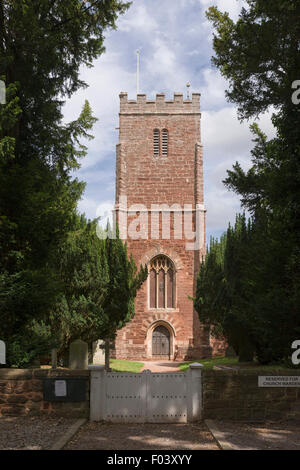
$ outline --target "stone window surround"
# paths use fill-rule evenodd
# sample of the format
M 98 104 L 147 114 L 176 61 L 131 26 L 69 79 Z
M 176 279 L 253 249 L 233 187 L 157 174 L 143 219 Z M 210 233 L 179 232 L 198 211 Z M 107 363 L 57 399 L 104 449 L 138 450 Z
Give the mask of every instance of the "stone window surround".
M 171 258 L 163 253 L 153 256 L 149 262 L 148 267 L 148 273 L 149 273 L 147 281 L 147 305 L 148 303 L 147 310 L 153 312 L 174 312 L 178 311 L 177 306 L 177 288 L 176 275 L 177 271 L 173 262 Z M 150 273 L 154 268 L 157 276 L 159 272 L 162 269 L 166 274 L 169 269 L 171 269 L 173 273 L 173 307 L 150 307 L 150 294 L 151 296 L 150 287 Z M 165 258 L 170 265 L 167 267 L 154 267 L 152 263 L 158 258 Z M 165 281 L 165 305 L 167 305 L 167 291 L 166 287 L 167 281 L 165 276 L 164 283 Z M 156 302 L 158 305 L 158 292 L 156 292 Z

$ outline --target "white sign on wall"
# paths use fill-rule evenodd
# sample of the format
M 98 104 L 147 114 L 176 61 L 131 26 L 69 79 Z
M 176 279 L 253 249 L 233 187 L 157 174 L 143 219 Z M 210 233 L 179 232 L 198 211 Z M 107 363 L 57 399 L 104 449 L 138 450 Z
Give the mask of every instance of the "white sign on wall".
M 6 364 L 6 347 L 4 341 L 0 340 L 0 364 Z
M 67 395 L 66 381 L 64 380 L 56 380 L 55 383 L 55 396 L 58 397 L 66 397 Z
M 258 379 L 258 386 L 261 387 L 300 387 L 300 376 L 259 376 Z

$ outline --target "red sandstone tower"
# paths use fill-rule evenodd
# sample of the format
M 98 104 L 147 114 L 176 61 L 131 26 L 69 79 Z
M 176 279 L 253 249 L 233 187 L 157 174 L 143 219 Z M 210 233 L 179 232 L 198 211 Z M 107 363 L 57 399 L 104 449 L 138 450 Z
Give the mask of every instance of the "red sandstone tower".
M 116 184 L 116 213 L 121 232 L 127 241 L 129 251 L 133 254 L 136 264 L 147 264 L 149 271 L 148 279 L 138 293 L 135 304 L 135 318 L 119 332 L 115 344 L 115 357 L 122 359 L 148 360 L 159 359 L 197 359 L 210 355 L 209 332 L 201 326 L 191 298 L 194 294 L 200 259 L 205 253 L 205 215 L 203 191 L 203 168 L 200 126 L 200 94 L 194 92 L 191 100 L 184 100 L 181 93 L 174 93 L 174 100 L 166 101 L 164 94 L 156 94 L 156 101 L 148 101 L 145 94 L 138 94 L 136 101 L 128 100 L 127 93 L 120 93 L 120 121 L 119 142 L 117 147 Z M 191 229 L 195 234 L 191 239 Z

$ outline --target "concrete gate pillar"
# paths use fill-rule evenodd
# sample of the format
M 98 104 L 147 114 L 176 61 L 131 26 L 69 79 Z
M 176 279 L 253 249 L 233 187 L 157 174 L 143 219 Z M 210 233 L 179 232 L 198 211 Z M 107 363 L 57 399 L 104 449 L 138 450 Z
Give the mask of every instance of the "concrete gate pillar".
M 189 366 L 190 367 L 187 374 L 187 421 L 191 422 L 200 420 L 202 415 L 202 371 L 203 365 L 199 363 L 194 363 Z
M 88 368 L 90 371 L 91 378 L 90 379 L 90 420 L 95 421 L 100 421 L 104 420 L 105 416 L 105 365 L 89 365 Z

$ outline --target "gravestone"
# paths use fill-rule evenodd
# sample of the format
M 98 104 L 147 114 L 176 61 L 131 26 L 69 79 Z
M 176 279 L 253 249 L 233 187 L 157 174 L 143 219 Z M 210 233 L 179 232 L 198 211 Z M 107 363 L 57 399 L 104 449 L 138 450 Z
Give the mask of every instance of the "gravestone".
M 57 349 L 53 348 L 51 351 L 51 365 L 53 369 L 56 369 L 57 367 Z
M 5 363 L 6 365 L 6 347 L 4 341 L 0 340 L 0 364 L 4 365 Z
M 69 355 L 69 368 L 72 369 L 88 369 L 88 344 L 82 340 L 78 339 L 79 340 L 76 340 L 70 344 Z
M 95 364 L 104 364 L 105 360 L 104 341 L 102 340 L 98 340 L 92 343 L 92 363 Z

